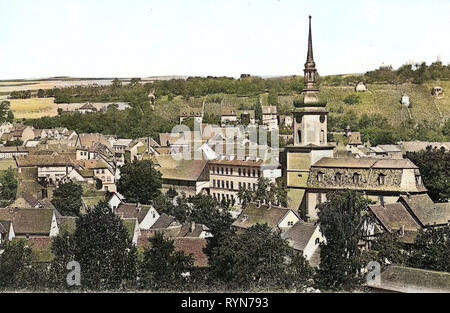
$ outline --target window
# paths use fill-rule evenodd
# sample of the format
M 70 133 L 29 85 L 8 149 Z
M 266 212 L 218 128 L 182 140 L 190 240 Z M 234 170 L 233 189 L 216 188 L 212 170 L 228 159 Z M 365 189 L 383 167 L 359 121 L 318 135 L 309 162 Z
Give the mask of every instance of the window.
M 315 243 L 315 245 L 319 245 L 320 243 L 320 239 L 318 238 L 316 238 Z
M 216 180 L 213 180 L 213 187 L 216 187 Z
M 229 183 L 230 182 L 226 181 L 226 188 L 229 189 Z
M 416 180 L 416 184 L 420 186 L 421 184 L 422 186 L 422 179 L 420 175 L 417 175 L 415 176 Z
M 384 185 L 385 183 L 385 181 L 386 175 L 383 174 L 379 174 L 378 179 L 379 186 L 380 185 Z
M 243 176 L 246 176 L 246 169 L 244 167 L 243 172 Z
M 379 202 L 383 207 L 385 204 L 384 196 L 379 196 Z
M 257 187 L 256 189 L 256 184 L 254 182 L 253 187 L 253 191 L 256 191 Z
M 233 168 L 230 168 L 230 175 L 233 175 Z
M 224 168 L 222 166 L 221 171 L 222 176 L 224 173 Z
M 252 173 L 253 175 L 254 178 L 256 176 L 256 172 L 254 168 Z
M 358 173 L 354 173 L 353 177 L 353 181 L 355 185 L 356 184 L 358 185 L 360 182 L 361 175 Z
M 324 178 L 324 173 L 322 172 L 318 172 L 317 178 L 318 182 L 322 182 Z
M 335 182 L 338 183 L 342 183 L 342 175 L 339 171 L 337 174 L 336 172 L 335 178 Z
M 231 186 L 231 189 L 234 189 L 234 185 L 233 181 L 230 182 Z
M 261 173 L 259 169 L 258 172 L 258 177 L 260 177 Z
M 238 171 L 238 175 L 241 176 L 241 168 L 239 168 Z
M 227 169 L 226 167 L 226 175 L 228 175 L 229 171 L 228 167 Z
M 225 188 L 225 183 L 222 179 L 222 188 Z
M 288 221 L 287 225 L 288 223 L 288 226 L 293 226 L 294 222 L 293 224 L 293 221 Z
M 241 189 L 242 185 L 241 186 L 241 182 L 238 183 L 239 189 Z
M 320 115 L 320 123 L 324 123 L 326 118 L 325 119 L 325 115 Z
M 298 138 L 297 143 L 300 144 L 301 144 L 302 140 L 302 135 L 301 130 L 298 130 L 297 133 L 297 140 Z

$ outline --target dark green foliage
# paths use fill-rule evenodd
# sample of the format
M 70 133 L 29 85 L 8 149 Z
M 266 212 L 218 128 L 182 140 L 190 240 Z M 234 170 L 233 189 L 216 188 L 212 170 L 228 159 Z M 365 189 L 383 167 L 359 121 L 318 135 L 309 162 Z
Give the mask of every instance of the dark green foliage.
M 117 190 L 130 202 L 146 204 L 151 204 L 154 199 L 161 193 L 159 190 L 162 186 L 161 173 L 155 169 L 152 162 L 148 160 L 144 160 L 142 161 L 136 161 L 132 163 L 128 163 L 120 168 L 121 176 L 117 184 Z
M 411 256 L 408 261 L 409 265 L 413 267 L 422 268 L 432 270 L 450 272 L 450 226 L 446 226 L 441 228 L 431 228 L 420 232 L 416 239 Z
M 262 124 L 263 118 L 262 106 L 259 99 L 258 99 L 257 103 L 256 103 L 254 108 L 255 112 L 255 119 L 261 124 Z
M 143 261 L 141 265 L 140 274 L 141 274 L 140 281 L 141 287 L 145 288 L 149 288 L 153 290 L 168 289 L 180 289 L 185 287 L 186 279 L 181 274 L 188 271 L 193 265 L 193 261 L 192 256 L 188 255 L 181 251 L 175 251 L 174 245 L 172 239 L 167 239 L 161 234 L 157 234 L 156 236 L 149 239 L 150 243 L 150 248 L 145 250 Z
M 341 191 L 327 194 L 327 202 L 323 203 L 319 208 L 319 221 L 322 233 L 328 241 L 325 243 L 321 243 L 321 259 L 320 268 L 317 273 L 316 282 L 319 287 L 326 290 L 332 290 L 351 289 L 359 283 L 358 274 L 361 269 L 366 264 L 361 264 L 358 243 L 362 237 L 363 231 L 362 229 L 364 220 L 363 213 L 370 202 L 354 191 Z
M 277 179 L 276 183 L 271 183 L 269 179 L 261 177 L 258 180 L 257 187 L 255 191 L 251 190 L 241 187 L 238 192 L 237 196 L 241 201 L 242 206 L 246 206 L 249 202 L 256 201 L 260 201 L 263 203 L 267 203 L 278 204 L 283 206 L 287 206 L 287 187 L 285 178 L 281 178 Z
M 56 239 L 52 250 L 55 255 L 55 260 L 51 267 L 56 270 L 54 274 L 63 273 L 63 267 L 68 260 L 73 260 L 79 262 L 81 269 L 81 287 L 84 289 L 96 290 L 119 289 L 134 287 L 136 283 L 137 267 L 137 251 L 135 246 L 131 243 L 130 235 L 119 217 L 111 211 L 106 202 L 102 202 L 92 209 L 88 209 L 86 214 L 80 216 L 76 223 L 76 229 L 73 235 L 64 234 L 58 239 Z M 63 284 L 60 275 L 55 281 Z M 66 270 L 64 277 L 68 274 Z
M 0 181 L 1 185 L 0 190 L 0 200 L 15 200 L 17 191 L 18 183 L 17 174 L 15 169 L 10 168 L 2 173 L 0 176 Z
M 444 148 L 440 149 L 429 147 L 427 147 L 426 151 L 412 152 L 407 152 L 406 157 L 419 167 L 421 175 L 423 180 L 424 186 L 428 189 L 428 193 L 434 202 L 447 202 L 450 198 L 450 152 L 446 152 Z
M 10 109 L 10 102 L 8 101 L 1 101 L 0 104 L 0 124 L 6 122 L 10 122 L 11 124 L 14 120 L 14 116 L 11 110 Z
M 41 289 L 46 281 L 46 272 L 44 268 L 38 264 L 34 263 L 35 259 L 32 251 L 25 240 L 16 240 L 7 243 L 4 247 L 4 252 L 0 256 L 0 289 L 16 290 L 23 289 L 33 290 L 34 289 Z
M 312 275 L 312 271 L 303 256 L 295 255 L 294 251 L 277 233 L 273 233 L 267 225 L 256 225 L 242 233 L 229 236 L 218 246 L 213 251 L 209 261 L 211 268 L 210 277 L 213 281 L 221 282 L 228 287 L 237 290 L 245 290 L 263 288 L 279 289 L 292 288 L 302 289 L 307 286 Z
M 64 216 L 77 216 L 80 214 L 80 210 L 82 206 L 82 197 L 83 191 L 81 185 L 77 184 L 73 182 L 67 182 L 59 185 L 57 189 L 53 192 L 53 196 L 52 203 L 59 212 Z
M 407 255 L 402 243 L 399 242 L 397 235 L 386 232 L 381 235 L 373 242 L 372 249 L 377 252 L 377 258 L 380 264 L 384 265 L 389 264 L 404 265 L 407 259 Z

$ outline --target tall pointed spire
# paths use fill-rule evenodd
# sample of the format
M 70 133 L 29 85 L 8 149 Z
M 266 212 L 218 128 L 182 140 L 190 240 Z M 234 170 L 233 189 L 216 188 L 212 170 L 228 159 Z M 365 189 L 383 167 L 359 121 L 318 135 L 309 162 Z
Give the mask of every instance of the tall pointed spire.
M 309 19 L 309 28 L 308 45 L 307 62 L 310 63 L 310 62 L 314 62 L 313 54 L 312 37 L 312 32 L 311 21 L 312 17 L 310 14 Z
M 318 94 L 319 90 L 317 81 L 318 77 L 316 66 L 313 55 L 312 32 L 312 18 L 313 17 L 309 16 L 309 27 L 308 44 L 307 59 L 305 65 L 304 71 L 305 93 L 305 103 L 314 103 L 318 101 Z

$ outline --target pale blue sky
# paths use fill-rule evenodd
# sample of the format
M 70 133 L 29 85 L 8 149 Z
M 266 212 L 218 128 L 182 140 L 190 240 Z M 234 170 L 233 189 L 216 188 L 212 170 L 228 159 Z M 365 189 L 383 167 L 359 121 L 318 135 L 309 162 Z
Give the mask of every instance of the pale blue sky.
M 431 62 L 440 57 L 445 64 L 450 62 L 450 0 L 352 0 L 316 0 L 312 1 L 292 0 L 0 0 L 0 79 L 15 78 L 34 78 L 65 75 L 83 77 L 124 77 L 164 75 L 218 75 L 237 76 L 243 73 L 258 75 L 284 75 L 301 74 L 306 55 L 308 14 L 313 16 L 314 53 L 320 74 L 356 73 L 374 69 L 384 62 L 397 67 L 409 60 Z

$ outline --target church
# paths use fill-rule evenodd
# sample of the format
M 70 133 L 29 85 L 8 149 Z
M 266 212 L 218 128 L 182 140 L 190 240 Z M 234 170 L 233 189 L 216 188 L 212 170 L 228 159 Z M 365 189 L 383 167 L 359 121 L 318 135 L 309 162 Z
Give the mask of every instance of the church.
M 405 159 L 380 161 L 380 159 L 368 158 L 361 159 L 349 158 L 334 158 L 336 145 L 327 141 L 327 122 L 328 118 L 327 101 L 321 97 L 318 82 L 318 74 L 313 54 L 311 16 L 309 16 L 309 29 L 307 58 L 304 70 L 304 80 L 305 86 L 301 100 L 294 103 L 293 118 L 293 133 L 294 143 L 286 147 L 286 171 L 289 203 L 289 207 L 299 212 L 301 217 L 305 220 L 315 221 L 318 217 L 318 206 L 326 200 L 326 193 L 339 190 L 357 190 L 378 204 L 395 203 L 401 195 L 426 193 L 427 189 L 423 185 L 419 170 L 410 160 Z

